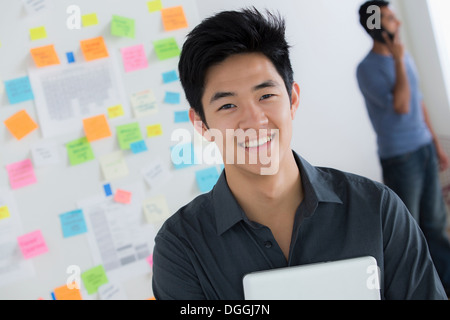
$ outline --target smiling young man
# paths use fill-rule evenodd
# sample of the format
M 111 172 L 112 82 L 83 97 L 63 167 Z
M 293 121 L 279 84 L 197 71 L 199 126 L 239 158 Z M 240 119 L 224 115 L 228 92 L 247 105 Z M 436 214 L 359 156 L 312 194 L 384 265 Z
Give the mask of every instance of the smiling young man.
M 331 169 L 314 167 L 291 150 L 292 126 L 300 100 L 300 86 L 294 81 L 289 56 L 289 47 L 285 39 L 285 25 L 282 19 L 269 13 L 265 16 L 255 9 L 223 12 L 205 20 L 189 34 L 183 48 L 179 64 L 180 79 L 191 107 L 190 116 L 196 130 L 210 141 L 215 141 L 222 153 L 225 169 L 212 191 L 198 197 L 182 208 L 166 221 L 156 237 L 153 258 L 153 293 L 157 299 L 218 299 L 235 300 L 244 298 L 242 279 L 245 274 L 258 271 L 305 264 L 367 256 L 375 257 L 381 272 L 381 294 L 383 299 L 446 299 L 445 294 L 430 257 L 424 237 L 398 197 L 384 186 L 364 178 Z

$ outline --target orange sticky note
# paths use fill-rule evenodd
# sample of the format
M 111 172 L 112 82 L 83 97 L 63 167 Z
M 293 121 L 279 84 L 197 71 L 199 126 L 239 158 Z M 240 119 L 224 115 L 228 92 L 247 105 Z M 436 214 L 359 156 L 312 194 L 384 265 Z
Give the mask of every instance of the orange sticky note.
M 82 300 L 81 294 L 79 289 L 75 282 L 73 282 L 70 286 L 66 285 L 64 285 L 60 287 L 54 289 L 54 292 L 56 300 Z
M 104 138 L 112 136 L 109 125 L 106 118 L 104 114 L 100 115 L 84 119 L 83 120 L 83 124 L 85 133 L 88 140 L 90 142 Z
M 34 130 L 38 128 L 38 126 L 35 121 L 31 118 L 25 110 L 21 110 L 6 120 L 5 119 L 4 123 L 8 129 L 15 138 L 19 140 L 26 136 Z
M 131 199 L 132 193 L 124 190 L 118 189 L 117 190 L 114 196 L 114 200 L 117 202 L 127 204 L 131 203 Z
M 182 6 L 176 6 L 178 7 L 174 7 L 161 9 L 162 18 L 163 24 L 165 31 L 171 31 L 188 27 L 188 24 L 185 16 L 184 11 Z
M 39 67 L 43 67 L 52 65 L 56 65 L 60 64 L 60 61 L 54 47 L 54 45 L 48 45 L 46 46 L 39 47 L 31 49 L 30 48 L 30 52 L 34 61 L 36 66 Z
M 80 41 L 81 49 L 83 53 L 84 57 L 86 61 L 91 61 L 97 59 L 104 58 L 109 56 L 104 40 L 102 36 L 94 38 Z

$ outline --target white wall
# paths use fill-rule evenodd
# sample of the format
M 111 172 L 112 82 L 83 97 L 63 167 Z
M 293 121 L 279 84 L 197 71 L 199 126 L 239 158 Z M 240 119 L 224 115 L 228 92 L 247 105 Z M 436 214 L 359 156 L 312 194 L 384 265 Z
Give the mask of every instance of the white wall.
M 376 138 L 366 112 L 365 105 L 356 81 L 356 66 L 371 49 L 371 41 L 359 24 L 358 11 L 362 1 L 358 0 L 335 1 L 325 0 L 306 1 L 302 0 L 280 0 L 276 1 L 266 0 L 237 0 L 221 1 L 197 0 L 200 17 L 206 17 L 221 10 L 237 9 L 247 6 L 254 6 L 259 9 L 267 8 L 279 11 L 286 18 L 288 42 L 292 45 L 291 54 L 295 79 L 301 86 L 301 102 L 294 126 L 293 149 L 313 164 L 320 166 L 328 166 L 355 173 L 381 181 L 381 172 L 377 155 Z

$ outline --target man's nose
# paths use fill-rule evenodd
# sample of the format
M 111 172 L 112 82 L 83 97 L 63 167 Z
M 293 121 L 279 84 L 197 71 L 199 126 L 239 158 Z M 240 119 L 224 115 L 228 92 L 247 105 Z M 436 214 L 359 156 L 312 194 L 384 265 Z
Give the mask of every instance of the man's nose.
M 249 129 L 258 129 L 264 127 L 268 124 L 268 119 L 263 108 L 252 102 L 249 102 L 244 106 L 241 120 L 239 124 L 239 127 L 244 130 Z

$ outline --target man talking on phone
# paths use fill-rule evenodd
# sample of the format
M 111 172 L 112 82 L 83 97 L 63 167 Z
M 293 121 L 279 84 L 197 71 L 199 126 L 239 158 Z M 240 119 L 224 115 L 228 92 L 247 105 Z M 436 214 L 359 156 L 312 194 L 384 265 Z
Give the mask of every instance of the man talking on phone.
M 360 7 L 360 23 L 373 39 L 373 48 L 358 66 L 357 75 L 360 89 L 364 97 L 369 116 L 377 136 L 378 150 L 383 173 L 384 183 L 398 194 L 420 226 L 427 240 L 434 263 L 448 295 L 450 294 L 450 243 L 445 230 L 447 214 L 439 179 L 439 170 L 445 171 L 449 166 L 449 160 L 442 148 L 431 125 L 426 106 L 420 91 L 418 75 L 412 58 L 406 51 L 400 37 L 400 29 L 401 23 L 387 1 L 368 1 Z M 379 19 L 378 27 L 374 19 L 378 13 Z

